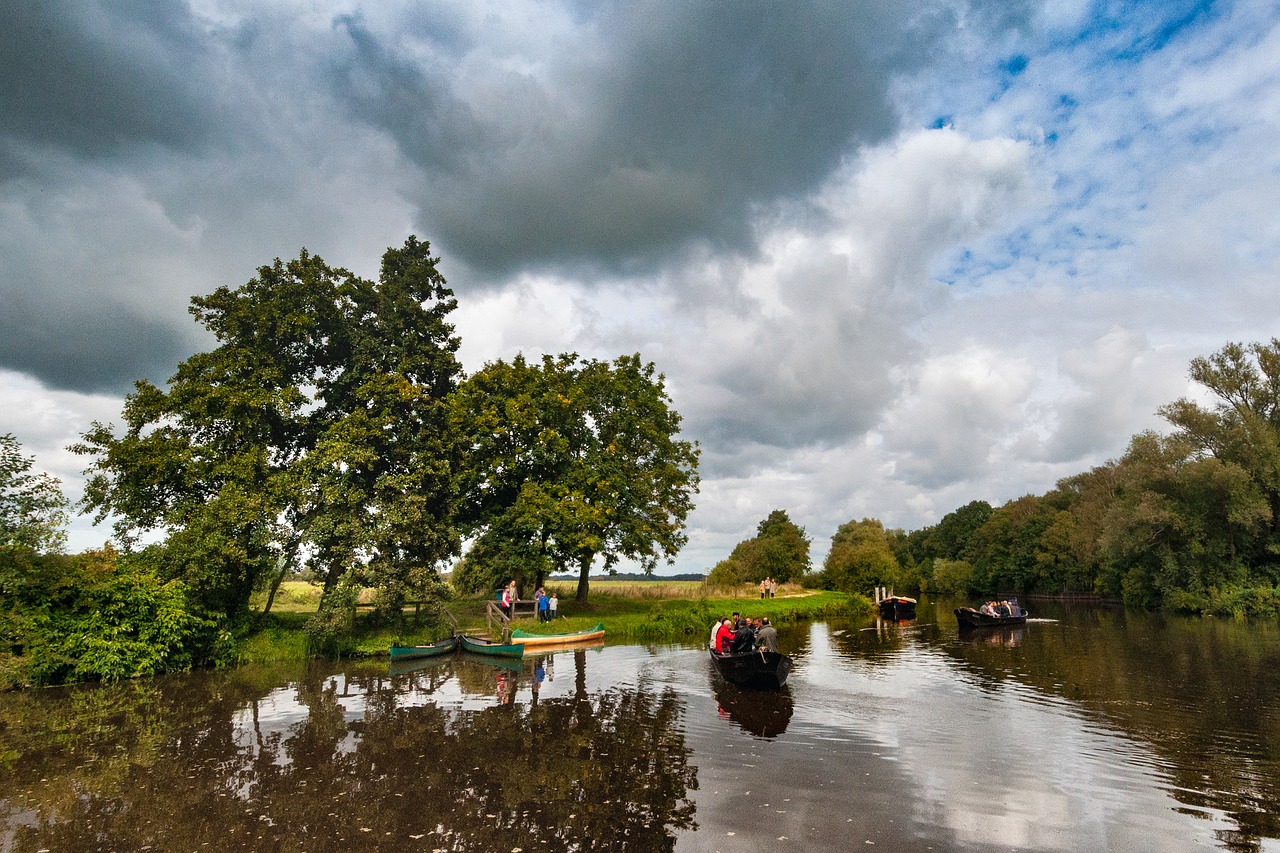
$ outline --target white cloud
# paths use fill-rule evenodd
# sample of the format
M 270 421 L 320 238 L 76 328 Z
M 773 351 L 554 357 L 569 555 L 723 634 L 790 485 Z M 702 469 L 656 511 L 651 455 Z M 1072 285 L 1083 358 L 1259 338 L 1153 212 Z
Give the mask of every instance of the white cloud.
M 1267 4 L 1236 4 L 1185 18 L 1158 5 L 1115 7 L 1104 26 L 1078 1 L 1043 2 L 1028 16 L 1012 4 L 896 4 L 823 18 L 818 8 L 763 21 L 732 5 L 673 3 L 591 10 L 566 4 L 291 2 L 264 8 L 241 0 L 206 0 L 125 22 L 78 19 L 55 45 L 66 54 L 120 60 L 64 95 L 125 85 L 125 110 L 86 113 L 6 93 L 0 145 L 0 296 L 5 302 L 0 423 L 74 490 L 82 463 L 62 448 L 93 419 L 117 416 L 121 398 L 54 389 L 123 391 L 136 376 L 161 380 L 204 338 L 185 312 L 189 296 L 246 281 L 260 264 L 307 249 L 370 276 L 383 249 L 413 231 L 431 242 L 461 303 L 456 319 L 466 368 L 519 351 L 608 357 L 638 351 L 663 371 L 689 434 L 704 445 L 704 480 L 681 569 L 709 567 L 773 508 L 784 508 L 813 535 L 818 556 L 838 523 L 867 516 L 914 528 L 978 497 L 998 504 L 1121 453 L 1131 433 L 1158 425 L 1157 406 L 1187 392 L 1186 362 L 1231 341 L 1276 335 L 1280 176 L 1280 22 Z M 70 73 L 30 49 L 6 61 Z M 127 22 L 137 38 L 112 40 Z

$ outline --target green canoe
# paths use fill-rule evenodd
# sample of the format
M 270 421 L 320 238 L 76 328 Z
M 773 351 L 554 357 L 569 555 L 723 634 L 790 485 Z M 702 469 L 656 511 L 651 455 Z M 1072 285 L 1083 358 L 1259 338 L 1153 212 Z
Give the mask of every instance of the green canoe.
M 524 646 L 519 644 L 502 644 L 483 638 L 467 635 L 459 635 L 459 639 L 464 650 L 475 653 L 494 657 L 515 658 L 523 658 Z
M 392 661 L 398 661 L 432 657 L 448 654 L 456 648 L 457 642 L 457 637 L 450 637 L 430 644 L 415 646 L 391 646 L 390 655 Z

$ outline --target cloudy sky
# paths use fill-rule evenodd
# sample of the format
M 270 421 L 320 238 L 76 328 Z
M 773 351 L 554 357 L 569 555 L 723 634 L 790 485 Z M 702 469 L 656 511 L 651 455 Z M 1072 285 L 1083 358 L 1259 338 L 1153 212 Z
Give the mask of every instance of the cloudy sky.
M 806 528 L 820 558 L 839 523 L 864 516 L 913 530 L 978 497 L 997 505 L 1122 454 L 1132 433 L 1161 426 L 1155 408 L 1188 393 L 1187 361 L 1232 342 L 1280 335 L 1280 11 L 1270 2 L 934 0 L 835 2 L 500 0 L 190 0 L 9 0 L 0 9 L 0 423 L 78 499 L 85 461 L 65 449 L 94 420 L 114 420 L 136 378 L 164 382 L 180 360 L 210 344 L 185 310 L 191 296 L 249 280 L 257 266 L 307 250 L 370 277 L 384 249 L 413 233 L 430 241 L 461 304 L 455 317 L 467 370 L 519 353 L 640 354 L 664 372 L 689 437 L 701 442 L 703 486 L 678 571 L 709 568 L 775 507 Z M 99 546 L 110 532 L 77 520 L 70 547 Z

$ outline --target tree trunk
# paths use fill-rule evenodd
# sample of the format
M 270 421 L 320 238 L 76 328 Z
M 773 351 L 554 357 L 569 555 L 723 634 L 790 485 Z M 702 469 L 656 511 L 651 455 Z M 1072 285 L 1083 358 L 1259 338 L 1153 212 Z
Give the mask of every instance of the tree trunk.
M 579 560 L 579 575 L 576 598 L 576 602 L 585 604 L 588 601 L 589 573 L 594 557 L 594 553 L 588 552 L 580 555 Z
M 265 616 L 270 613 L 275 597 L 280 586 L 288 571 L 287 565 L 278 572 L 271 585 L 268 596 L 262 615 Z

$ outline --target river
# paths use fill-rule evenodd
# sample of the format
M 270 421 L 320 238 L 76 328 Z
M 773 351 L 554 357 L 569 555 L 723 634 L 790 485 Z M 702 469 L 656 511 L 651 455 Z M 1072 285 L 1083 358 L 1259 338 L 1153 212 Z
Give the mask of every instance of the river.
M 333 851 L 386 850 L 460 851 L 673 850 L 681 851 L 1280 850 L 1280 629 L 1277 624 L 1177 617 L 1100 607 L 1024 601 L 1033 619 L 1022 628 L 959 634 L 949 601 L 923 602 L 913 622 L 894 624 L 873 619 L 808 624 L 783 632 L 780 646 L 796 660 L 788 686 L 778 693 L 744 693 L 720 681 L 701 647 L 615 645 L 529 656 L 516 668 L 465 655 L 395 667 L 371 662 L 244 668 L 131 682 L 0 694 L 0 851 Z

